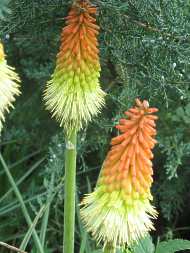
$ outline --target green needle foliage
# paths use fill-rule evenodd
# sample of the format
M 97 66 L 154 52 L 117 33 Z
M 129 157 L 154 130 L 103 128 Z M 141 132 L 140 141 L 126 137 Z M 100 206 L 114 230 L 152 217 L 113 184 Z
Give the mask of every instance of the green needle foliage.
M 1 0 L 0 5 L 0 19 L 5 19 L 5 16 L 8 14 L 10 14 L 10 10 L 8 6 L 8 5 L 10 1 L 11 0 Z
M 154 182 L 153 189 L 155 205 L 159 211 L 159 217 L 156 223 L 156 230 L 152 236 L 155 242 L 158 236 L 163 241 L 176 238 L 189 239 L 190 226 L 189 215 L 190 206 L 189 202 L 190 154 L 190 132 L 189 128 L 190 108 L 190 0 L 127 0 L 92 0 L 94 4 L 98 6 L 98 23 L 102 29 L 100 34 L 101 82 L 103 89 L 107 92 L 106 105 L 102 114 L 81 133 L 78 138 L 77 181 L 77 188 L 79 199 L 87 192 L 94 187 L 103 161 L 109 147 L 109 139 L 117 133 L 114 127 L 123 112 L 133 104 L 134 98 L 138 97 L 149 100 L 150 104 L 159 108 L 158 137 L 159 143 L 155 149 L 154 170 Z M 15 110 L 9 114 L 3 130 L 0 148 L 6 162 L 11 170 L 16 182 L 20 180 L 27 171 L 45 155 L 48 159 L 39 165 L 30 175 L 22 180 L 19 187 L 33 221 L 43 204 L 47 203 L 48 196 L 55 194 L 44 222 L 42 217 L 35 227 L 45 242 L 45 248 L 51 252 L 62 252 L 63 210 L 64 194 L 63 190 L 64 182 L 64 165 L 63 150 L 65 141 L 57 124 L 51 120 L 43 105 L 42 98 L 43 89 L 55 66 L 55 57 L 60 44 L 60 32 L 65 22 L 64 18 L 67 14 L 70 7 L 71 1 L 11 0 L 7 6 L 5 0 L 0 2 L 0 10 L 6 5 L 11 12 L 3 12 L 4 18 L 0 20 L 0 34 L 4 44 L 10 65 L 15 66 L 22 80 L 22 95 L 15 104 Z M 25 219 L 19 211 L 19 205 L 11 191 L 0 205 L 0 240 L 12 244 L 20 245 L 26 233 L 26 226 Z M 101 252 L 101 245 L 97 246 L 81 227 L 77 219 L 75 230 L 75 244 L 76 252 L 82 251 L 86 253 Z M 9 190 L 10 186 L 0 166 L 0 195 L 1 199 Z M 32 239 L 26 248 L 30 252 L 32 245 Z M 50 184 L 53 171 L 55 175 L 54 183 Z M 186 247 L 174 248 L 174 252 Z M 1 253 L 6 253 L 6 249 L 2 249 Z M 44 225 L 48 218 L 48 226 Z

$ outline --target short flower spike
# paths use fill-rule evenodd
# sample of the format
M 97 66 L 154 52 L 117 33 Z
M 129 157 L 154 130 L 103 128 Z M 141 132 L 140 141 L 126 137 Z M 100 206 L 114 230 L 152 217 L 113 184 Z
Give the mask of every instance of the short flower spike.
M 112 139 L 111 143 L 112 147 L 105 160 L 94 192 L 86 196 L 82 203 L 81 213 L 82 219 L 87 228 L 97 240 L 98 242 L 103 241 L 105 245 L 110 243 L 115 246 L 120 246 L 129 245 L 147 234 L 150 230 L 154 229 L 151 218 L 156 218 L 157 212 L 151 204 L 152 196 L 150 192 L 150 188 L 153 181 L 152 177 L 153 173 L 151 161 L 153 157 L 152 149 L 156 143 L 154 136 L 156 135 L 155 124 L 156 116 L 151 114 L 158 111 L 156 108 L 149 108 L 148 102 L 137 99 L 136 106 L 125 113 L 129 119 L 121 119 L 120 124 L 115 127 L 122 133 L 120 135 Z
M 62 30 L 60 52 L 58 53 L 57 58 L 56 67 L 53 75 L 51 81 L 48 82 L 45 92 L 45 96 L 46 106 L 52 113 L 60 123 L 66 130 L 75 128 L 79 129 L 86 123 L 91 120 L 92 116 L 96 115 L 100 110 L 104 102 L 105 93 L 101 90 L 99 82 L 100 72 L 100 66 L 98 54 L 99 53 L 98 46 L 97 36 L 99 32 L 99 28 L 96 24 L 96 20 L 93 16 L 96 12 L 96 8 L 92 6 L 86 1 L 79 0 L 74 3 L 69 14 L 66 18 L 66 27 Z
M 12 103 L 15 101 L 15 96 L 16 96 L 20 94 L 19 87 L 20 80 L 18 76 L 14 71 L 14 68 L 8 66 L 6 61 L 3 47 L 2 43 L 0 41 L 0 134 L 3 126 L 3 121 L 5 121 L 5 112 L 9 112 L 9 108 L 14 106 L 13 105 Z

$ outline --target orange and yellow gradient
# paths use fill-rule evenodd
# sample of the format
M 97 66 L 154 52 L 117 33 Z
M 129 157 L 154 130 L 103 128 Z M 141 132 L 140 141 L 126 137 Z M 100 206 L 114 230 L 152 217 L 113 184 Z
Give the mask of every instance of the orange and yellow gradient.
M 111 242 L 115 247 L 120 246 L 129 245 L 140 238 L 146 235 L 150 230 L 154 229 L 151 218 L 156 218 L 157 212 L 151 204 L 152 196 L 150 190 L 151 185 L 153 181 L 152 176 L 153 175 L 152 164 L 153 155 L 152 150 L 156 143 L 154 136 L 156 135 L 155 122 L 158 117 L 152 114 L 158 111 L 156 108 L 150 108 L 147 101 L 142 102 L 136 98 L 136 106 L 125 112 L 127 118 L 121 119 L 119 125 L 115 126 L 122 134 L 112 139 L 111 144 L 112 146 L 105 160 L 94 192 L 86 196 L 82 203 L 81 216 L 87 228 L 97 240 L 98 242 L 103 241 L 105 245 Z
M 0 135 L 3 125 L 4 120 L 5 122 L 5 113 L 8 112 L 9 112 L 9 108 L 13 108 L 13 104 L 12 104 L 15 100 L 15 96 L 19 95 L 20 94 L 19 87 L 20 80 L 18 76 L 14 71 L 14 68 L 8 66 L 5 58 L 4 49 L 2 44 L 0 41 Z
M 101 90 L 99 82 L 100 72 L 99 54 L 97 37 L 99 33 L 99 28 L 96 24 L 96 20 L 94 16 L 96 13 L 96 8 L 92 6 L 86 1 L 76 1 L 76 2 L 72 7 L 66 19 L 66 27 L 62 30 L 60 52 L 58 53 L 57 58 L 56 67 L 51 81 L 48 82 L 45 92 L 45 98 L 47 109 L 49 109 L 60 123 L 60 125 L 65 127 L 65 129 L 71 129 L 73 128 L 80 129 L 84 123 L 90 121 L 92 116 L 96 115 L 100 110 L 104 102 L 105 93 Z

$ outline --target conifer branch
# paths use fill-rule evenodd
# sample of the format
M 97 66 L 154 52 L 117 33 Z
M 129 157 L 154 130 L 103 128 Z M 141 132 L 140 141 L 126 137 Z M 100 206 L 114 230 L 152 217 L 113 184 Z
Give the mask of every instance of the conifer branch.
M 124 17 L 129 21 L 134 24 L 151 32 L 159 33 L 160 34 L 171 39 L 175 40 L 177 42 L 181 41 L 186 42 L 190 42 L 190 37 L 188 36 L 178 36 L 178 35 L 166 32 L 165 32 L 158 28 L 153 25 L 152 25 L 147 21 L 143 21 L 135 19 L 131 16 L 127 14 L 120 14 Z M 93 1 L 95 2 L 97 6 L 101 6 L 102 4 L 101 0 L 97 0 Z M 116 8 L 115 7 L 116 11 L 122 12 Z M 107 7 L 105 6 L 104 6 L 105 8 Z M 114 11 L 114 8 L 113 9 Z
M 153 26 L 148 22 L 144 22 L 134 19 L 129 15 L 124 15 L 124 17 L 125 17 L 131 22 L 139 26 L 152 32 L 155 32 L 160 34 L 166 37 L 167 37 L 171 38 L 177 41 L 190 41 L 190 38 L 186 36 L 178 36 L 174 34 L 170 33 L 164 32 L 158 28 L 154 26 Z

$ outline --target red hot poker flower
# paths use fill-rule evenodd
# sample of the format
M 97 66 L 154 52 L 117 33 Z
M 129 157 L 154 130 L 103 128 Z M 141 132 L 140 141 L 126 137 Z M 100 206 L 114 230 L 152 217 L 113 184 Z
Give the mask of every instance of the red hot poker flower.
M 96 188 L 94 192 L 85 197 L 81 211 L 82 218 L 88 229 L 98 241 L 103 240 L 105 244 L 110 243 L 120 246 L 126 243 L 130 244 L 141 237 L 146 235 L 149 230 L 154 229 L 150 218 L 155 218 L 157 213 L 150 203 L 152 196 L 150 192 L 150 188 L 153 181 L 152 176 L 153 175 L 152 164 L 153 155 L 152 150 L 156 143 L 154 136 L 156 135 L 155 122 L 158 117 L 152 114 L 158 111 L 156 108 L 150 108 L 147 101 L 142 102 L 136 98 L 136 106 L 126 111 L 127 119 L 121 119 L 119 125 L 115 126 L 122 134 L 112 139 L 111 143 L 112 147 L 107 156 L 104 162 Z
M 99 83 L 100 69 L 98 42 L 99 27 L 96 23 L 95 15 L 96 13 L 96 8 L 86 1 L 79 0 L 74 3 L 66 19 L 66 26 L 63 30 L 61 36 L 61 44 L 60 51 L 57 56 L 56 67 L 51 79 L 48 83 L 45 92 L 45 96 L 46 106 L 52 113 L 60 123 L 61 126 L 64 126 L 66 130 L 75 128 L 79 129 L 86 123 L 92 119 L 92 117 L 98 114 L 104 104 L 104 98 L 105 94 L 102 90 Z

